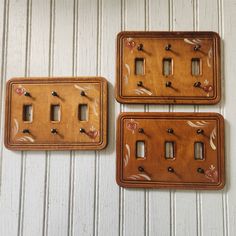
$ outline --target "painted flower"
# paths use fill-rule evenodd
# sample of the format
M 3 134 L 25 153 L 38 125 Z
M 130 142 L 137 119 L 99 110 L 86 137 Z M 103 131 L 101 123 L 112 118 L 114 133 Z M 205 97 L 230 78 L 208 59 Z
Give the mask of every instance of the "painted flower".
M 18 95 L 22 96 L 20 95 L 24 94 L 25 90 L 23 87 L 19 86 L 19 87 L 15 89 L 15 91 Z
M 210 182 L 216 182 L 218 179 L 218 173 L 216 169 L 212 164 L 207 171 L 205 173 L 205 177 L 210 180 L 212 181 Z
M 128 130 L 132 131 L 134 134 L 135 129 L 136 130 L 138 126 L 138 124 L 135 120 L 131 119 L 131 120 L 127 122 L 126 126 Z
M 99 135 L 99 131 L 97 130 L 92 126 L 88 132 L 85 133 L 91 138 L 94 139 Z
M 90 138 L 95 139 L 98 135 L 98 131 L 96 130 L 93 131 L 91 130 L 87 132 L 87 134 Z
M 203 88 L 205 92 L 209 92 L 213 91 L 213 86 L 211 85 L 207 85 L 203 87 Z
M 135 41 L 131 38 L 127 38 L 126 40 L 125 38 L 125 46 L 128 47 L 132 52 L 133 49 L 136 45 Z

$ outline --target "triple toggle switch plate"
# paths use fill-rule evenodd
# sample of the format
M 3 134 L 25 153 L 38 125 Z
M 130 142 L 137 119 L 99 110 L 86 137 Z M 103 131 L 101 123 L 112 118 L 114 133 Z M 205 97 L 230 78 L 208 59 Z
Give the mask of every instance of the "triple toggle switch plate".
M 8 81 L 7 85 L 6 102 L 5 125 L 5 146 L 10 149 L 17 150 L 76 150 L 80 149 L 87 150 L 96 150 L 103 149 L 107 143 L 107 82 L 104 78 L 98 77 L 74 77 L 69 78 L 15 78 Z
M 224 162 L 224 119 L 220 114 L 216 113 L 121 113 L 117 122 L 117 182 L 121 187 L 140 188 L 165 188 L 188 189 L 210 189 L 214 190 L 223 188 L 225 183 Z
M 162 104 L 214 104 L 218 103 L 221 97 L 220 58 L 220 38 L 217 33 L 211 32 L 120 32 L 117 37 L 117 66 L 116 89 L 116 100 L 122 103 L 139 103 Z

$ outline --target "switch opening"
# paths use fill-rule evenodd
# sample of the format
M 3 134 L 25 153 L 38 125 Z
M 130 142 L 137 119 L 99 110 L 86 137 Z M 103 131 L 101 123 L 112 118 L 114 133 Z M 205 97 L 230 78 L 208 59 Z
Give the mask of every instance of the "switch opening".
M 50 116 L 50 120 L 52 121 L 59 122 L 60 120 L 61 113 L 60 109 L 60 105 L 58 104 L 52 104 L 51 107 Z
M 204 144 L 201 142 L 195 142 L 194 145 L 194 156 L 195 160 L 204 160 Z
M 175 143 L 172 141 L 166 141 L 165 144 L 165 158 L 168 159 L 173 159 L 175 156 Z
M 192 76 L 200 76 L 201 74 L 201 60 L 198 58 L 192 58 L 191 65 L 192 72 Z
M 143 141 L 137 141 L 136 144 L 136 156 L 137 160 L 139 158 L 145 158 L 145 142 Z
M 28 122 L 32 122 L 32 112 L 33 108 L 32 110 L 32 105 L 30 105 L 26 104 L 28 105 L 23 105 L 23 121 Z
M 172 75 L 172 59 L 170 58 L 164 58 L 163 61 L 163 74 L 164 76 L 168 76 Z
M 78 117 L 80 121 L 87 121 L 88 119 L 88 108 L 87 104 L 80 104 L 79 107 Z
M 144 59 L 142 58 L 135 58 L 135 75 L 144 75 Z

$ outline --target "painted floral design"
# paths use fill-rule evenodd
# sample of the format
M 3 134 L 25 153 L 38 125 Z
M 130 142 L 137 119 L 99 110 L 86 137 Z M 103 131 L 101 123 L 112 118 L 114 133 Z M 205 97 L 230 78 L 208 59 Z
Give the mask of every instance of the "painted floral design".
M 184 42 L 189 43 L 187 44 L 197 45 L 201 44 L 201 40 L 197 38 L 196 39 L 192 39 L 184 38 Z
M 129 80 L 130 72 L 130 66 L 127 64 L 125 64 L 125 69 L 126 69 L 124 73 L 124 79 L 126 84 L 128 84 Z
M 126 38 L 125 41 L 125 46 L 130 49 L 131 53 L 133 53 L 133 50 L 136 45 L 136 42 L 132 39 L 134 38 Z
M 202 121 L 198 121 L 194 122 L 190 121 L 187 121 L 187 124 L 192 127 L 197 128 L 203 127 L 207 125 L 209 123 L 203 120 Z
M 188 119 L 187 124 L 190 126 L 194 128 L 201 128 L 209 124 L 207 123 L 209 122 L 203 121 L 205 120 L 197 121 L 189 121 Z M 216 144 L 215 146 L 214 140 L 216 139 L 217 131 L 216 133 L 216 128 L 215 126 L 211 133 L 209 139 L 209 143 L 212 149 L 215 150 L 217 149 Z
M 211 181 L 212 182 L 217 182 L 218 180 L 218 171 L 216 170 L 216 166 L 215 168 L 212 164 L 207 171 L 206 169 L 205 176 L 205 177 Z
M 127 129 L 131 131 L 133 132 L 131 133 L 134 133 L 138 126 L 138 122 L 137 122 L 133 119 L 129 119 L 131 120 L 127 122 L 126 125 Z
M 99 131 L 97 130 L 92 126 L 89 131 L 86 132 L 87 135 L 92 139 L 97 139 L 95 138 L 99 135 Z
M 208 67 L 211 67 L 212 57 L 212 47 L 211 47 L 208 52 L 207 63 Z
M 95 89 L 93 87 L 89 86 L 81 86 L 77 84 L 76 84 L 73 86 L 81 92 L 84 91 L 86 94 L 86 90 L 87 91 L 91 89 Z M 94 100 L 94 104 L 92 108 L 94 112 L 95 116 L 96 116 L 100 115 L 98 113 L 99 106 L 99 102 L 97 98 Z
M 125 158 L 124 159 L 124 163 L 125 167 L 126 167 L 129 161 L 130 157 L 130 147 L 127 143 L 125 146 L 126 150 Z
M 136 175 L 132 175 L 128 177 L 128 179 L 137 180 L 146 180 L 151 181 L 150 175 L 149 177 L 147 174 L 134 174 Z
M 15 89 L 15 91 L 19 96 L 23 95 L 26 90 L 25 88 L 20 85 Z
M 136 94 L 140 95 L 145 94 L 149 95 L 150 97 L 152 94 L 152 92 L 145 88 L 138 88 L 140 89 L 136 89 L 134 90 Z
M 206 80 L 204 82 L 203 90 L 207 93 L 207 97 L 211 96 L 210 95 L 210 92 L 214 91 L 213 90 L 213 86 L 209 84 L 209 82 L 210 81 Z
M 210 136 L 210 145 L 213 150 L 216 150 L 216 144 L 215 146 L 214 141 L 216 138 L 216 126 L 211 133 Z
M 14 124 L 12 129 L 12 133 L 13 139 L 17 140 L 15 141 L 26 142 L 33 142 L 35 141 L 34 138 L 29 135 L 23 134 L 23 136 L 17 137 L 17 135 L 19 132 L 19 125 L 17 119 L 14 119 Z

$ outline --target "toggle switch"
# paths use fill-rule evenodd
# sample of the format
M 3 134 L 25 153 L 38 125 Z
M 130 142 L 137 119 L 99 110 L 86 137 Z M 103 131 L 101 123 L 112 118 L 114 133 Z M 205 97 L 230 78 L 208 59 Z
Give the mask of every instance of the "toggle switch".
M 224 119 L 219 113 L 207 113 L 177 112 L 173 113 L 161 112 L 125 112 L 120 114 L 117 123 L 116 150 L 116 176 L 117 182 L 120 186 L 130 188 L 159 188 L 182 189 L 196 189 L 213 190 L 222 189 L 224 185 L 225 179 L 224 167 L 225 163 L 224 154 Z M 204 136 L 197 134 L 197 130 L 204 130 Z M 144 129 L 147 135 L 139 134 Z M 172 135 L 173 131 L 177 135 Z
M 139 44 L 137 48 L 138 51 L 142 51 L 143 49 L 143 44 Z
M 174 130 L 172 128 L 168 128 L 167 131 L 167 133 L 172 134 L 174 133 Z
M 56 91 L 52 91 L 51 94 L 52 96 L 59 97 Z
M 215 104 L 219 102 L 221 98 L 221 73 L 220 38 L 218 34 L 213 32 L 143 32 L 134 31 L 130 32 L 120 32 L 117 37 L 116 84 L 116 100 L 121 103 L 126 104 L 192 104 L 196 105 L 205 104 Z M 136 83 L 141 80 L 144 86 Z M 193 86 L 200 89 L 192 89 L 191 86 Z
M 79 132 L 80 130 L 80 133 L 86 133 L 86 132 L 84 128 L 80 128 Z
M 201 87 L 201 82 L 195 82 L 193 86 L 196 87 Z
M 56 128 L 52 128 L 51 131 L 52 134 L 57 134 L 58 132 Z
M 80 94 L 82 96 L 86 96 L 85 92 L 83 91 L 81 91 Z
M 167 51 L 171 50 L 171 44 L 167 44 L 165 47 L 166 52 Z
M 37 77 L 35 78 L 27 77 L 25 78 L 13 78 L 7 82 L 6 91 L 6 110 L 5 115 L 6 119 L 5 132 L 5 143 L 6 147 L 12 150 L 100 150 L 105 148 L 107 143 L 107 127 L 108 88 L 108 84 L 105 78 L 99 77 Z M 82 127 L 85 129 L 83 134 L 78 131 Z
M 138 87 L 142 87 L 143 86 L 143 82 L 141 81 L 140 80 L 137 84 Z
M 24 91 L 24 96 L 29 97 L 31 97 L 30 93 L 26 91 L 25 93 Z
M 171 167 L 169 167 L 167 168 L 168 172 L 174 173 L 174 169 Z
M 29 134 L 30 133 L 29 129 L 24 129 L 23 128 L 22 133 L 26 134 L 27 132 Z
M 198 51 L 201 47 L 202 46 L 198 44 L 194 46 L 194 51 Z
M 195 132 L 197 132 L 197 134 L 203 134 L 204 132 L 204 130 L 203 129 L 199 129 Z
M 199 173 L 204 174 L 204 169 L 200 168 L 198 168 L 197 171 Z
M 143 128 L 139 128 L 138 131 L 140 133 L 144 133 L 144 129 Z

